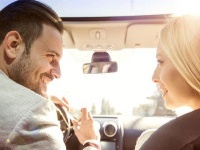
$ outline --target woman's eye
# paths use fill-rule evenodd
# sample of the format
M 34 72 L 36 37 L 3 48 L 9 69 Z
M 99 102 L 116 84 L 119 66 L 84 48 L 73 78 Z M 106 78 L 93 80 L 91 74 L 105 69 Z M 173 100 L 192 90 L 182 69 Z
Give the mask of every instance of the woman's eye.
M 164 63 L 165 62 L 161 60 L 157 60 L 158 65 L 160 65 Z

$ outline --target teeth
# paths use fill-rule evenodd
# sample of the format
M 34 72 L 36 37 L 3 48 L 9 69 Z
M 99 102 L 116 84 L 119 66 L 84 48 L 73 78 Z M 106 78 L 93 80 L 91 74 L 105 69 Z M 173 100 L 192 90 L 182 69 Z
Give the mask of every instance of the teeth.
M 167 90 L 161 89 L 162 95 L 165 95 L 167 92 Z
M 50 84 L 48 83 L 52 80 L 45 78 L 42 79 L 43 83 L 48 84 Z
M 165 95 L 166 92 L 162 91 L 162 95 Z
M 158 86 L 162 94 L 163 97 L 168 91 L 161 82 L 159 85 L 158 83 Z
M 46 81 L 43 77 L 42 82 L 46 84 Z
M 163 94 L 165 92 L 162 88 L 161 91 Z
M 49 83 L 48 80 L 45 80 L 45 83 L 48 84 Z
M 167 93 L 167 89 L 163 88 L 165 87 L 159 86 L 159 88 L 162 93 L 162 95 L 166 94 Z

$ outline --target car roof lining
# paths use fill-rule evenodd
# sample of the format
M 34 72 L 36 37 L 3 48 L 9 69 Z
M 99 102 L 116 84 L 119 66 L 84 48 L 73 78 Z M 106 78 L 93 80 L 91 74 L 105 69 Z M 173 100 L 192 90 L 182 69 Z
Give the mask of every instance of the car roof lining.
M 64 36 L 64 42 L 65 48 L 75 48 L 81 50 L 105 51 L 110 50 L 120 50 L 126 48 L 144 48 L 149 47 L 151 48 L 156 47 L 160 31 L 167 21 L 172 16 L 168 14 L 169 15 L 157 15 L 137 16 L 115 17 L 84 17 L 76 18 L 78 17 L 72 18 L 74 17 L 66 18 L 62 18 L 64 25 L 65 31 Z M 145 36 L 142 35 L 145 34 Z

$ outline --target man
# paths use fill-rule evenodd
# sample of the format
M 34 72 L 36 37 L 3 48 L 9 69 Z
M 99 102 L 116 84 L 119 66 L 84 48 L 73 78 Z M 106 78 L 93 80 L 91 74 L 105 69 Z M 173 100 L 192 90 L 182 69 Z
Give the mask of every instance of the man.
M 61 74 L 59 63 L 62 56 L 62 51 L 63 45 L 62 41 L 63 25 L 61 20 L 53 10 L 47 6 L 37 1 L 31 0 L 20 0 L 12 3 L 0 11 L 0 102 L 0 149 L 23 149 L 62 150 L 66 149 L 63 139 L 63 135 L 61 131 L 57 117 L 55 105 L 52 101 L 47 99 L 47 84 L 55 78 L 59 78 Z M 82 109 L 81 120 L 81 125 L 79 122 L 73 121 L 75 132 L 81 144 L 84 144 L 85 149 L 100 149 L 99 144 L 99 132 L 97 132 L 93 126 L 93 119 L 86 109 Z

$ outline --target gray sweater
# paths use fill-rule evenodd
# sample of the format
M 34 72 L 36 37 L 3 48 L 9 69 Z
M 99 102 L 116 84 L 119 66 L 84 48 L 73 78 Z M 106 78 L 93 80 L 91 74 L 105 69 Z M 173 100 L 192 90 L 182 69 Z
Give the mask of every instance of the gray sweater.
M 11 149 L 20 150 L 36 149 L 47 150 L 65 150 L 66 148 L 63 141 L 63 135 L 60 129 L 59 123 L 57 119 L 56 108 L 52 101 L 48 100 L 32 91 L 18 84 L 10 79 L 0 70 L 0 149 L 11 150 Z

